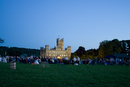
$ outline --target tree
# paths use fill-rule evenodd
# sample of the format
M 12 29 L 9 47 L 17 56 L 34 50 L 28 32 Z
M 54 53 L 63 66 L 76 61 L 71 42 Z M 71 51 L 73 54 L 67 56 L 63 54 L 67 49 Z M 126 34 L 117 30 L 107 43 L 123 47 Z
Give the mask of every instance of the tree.
M 130 55 L 130 40 L 123 40 L 121 41 L 122 51 L 120 52 L 125 53 L 129 55 Z
M 81 57 L 84 53 L 85 55 L 85 48 L 81 46 L 77 49 L 79 50 L 75 50 L 77 51 L 75 52 L 77 56 Z
M 120 53 L 122 48 L 121 46 L 121 42 L 117 39 L 113 39 L 115 40 L 112 40 L 112 45 L 113 51 L 112 49 L 113 53 Z
M 0 46 L 0 55 L 2 56 L 6 56 L 6 53 L 8 49 L 8 47 Z
M 77 57 L 76 53 L 71 53 L 71 59 L 74 59 L 72 58 Z
M 0 43 L 4 43 L 4 40 L 0 38 Z
M 87 50 L 85 54 L 86 55 L 86 59 L 87 58 L 93 59 L 98 56 L 98 50 L 94 49 L 91 49 Z
M 121 43 L 118 39 L 114 39 L 111 41 L 106 40 L 101 42 L 99 48 L 99 52 L 98 56 L 101 58 L 103 58 L 103 57 L 108 55 L 112 55 L 116 53 L 120 53 L 122 48 L 121 47 Z
M 6 51 L 7 53 L 7 55 L 10 56 L 20 56 L 22 54 L 27 54 L 29 56 L 33 55 L 38 56 L 40 56 L 40 50 L 36 49 L 29 49 L 25 48 L 11 47 L 10 48 L 6 47 L 0 46 L 0 54 L 1 56 L 5 56 Z
M 110 54 L 111 50 L 111 42 L 107 41 L 109 40 L 105 40 L 101 42 L 99 48 L 99 57 L 102 58 L 105 56 Z
M 98 56 L 99 58 L 103 58 L 105 56 L 104 53 L 105 55 L 103 48 L 104 47 L 100 45 L 99 48 Z

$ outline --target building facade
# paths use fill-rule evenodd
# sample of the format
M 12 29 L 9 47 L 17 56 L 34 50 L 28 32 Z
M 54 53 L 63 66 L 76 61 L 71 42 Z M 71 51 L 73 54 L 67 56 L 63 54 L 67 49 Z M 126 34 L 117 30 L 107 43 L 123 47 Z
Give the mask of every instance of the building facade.
M 61 41 L 58 37 L 57 42 L 57 46 L 51 49 L 49 49 L 49 45 L 46 45 L 45 48 L 41 47 L 40 50 L 40 55 L 44 58 L 56 58 L 61 59 L 67 57 L 68 57 L 69 60 L 71 57 L 71 46 L 68 46 L 64 51 L 64 39 L 61 39 Z

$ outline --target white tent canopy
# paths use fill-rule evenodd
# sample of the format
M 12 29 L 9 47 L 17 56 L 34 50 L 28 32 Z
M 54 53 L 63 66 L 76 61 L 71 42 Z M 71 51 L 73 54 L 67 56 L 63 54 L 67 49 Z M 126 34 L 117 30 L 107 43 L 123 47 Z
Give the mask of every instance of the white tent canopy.
M 68 57 L 63 58 L 66 60 L 68 60 Z

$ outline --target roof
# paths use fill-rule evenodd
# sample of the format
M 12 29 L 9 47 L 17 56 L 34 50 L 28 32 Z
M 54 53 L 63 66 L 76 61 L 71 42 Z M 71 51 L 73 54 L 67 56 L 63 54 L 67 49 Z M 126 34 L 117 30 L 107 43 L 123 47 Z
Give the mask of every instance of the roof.
M 112 55 L 108 55 L 108 56 L 103 57 L 105 58 L 116 58 L 116 56 Z
M 128 56 L 125 54 L 114 54 L 115 57 L 122 58 L 126 58 L 130 59 L 130 56 Z
M 125 54 L 113 54 L 115 55 L 110 55 L 103 57 L 106 58 L 123 58 L 130 59 L 130 56 L 128 56 Z

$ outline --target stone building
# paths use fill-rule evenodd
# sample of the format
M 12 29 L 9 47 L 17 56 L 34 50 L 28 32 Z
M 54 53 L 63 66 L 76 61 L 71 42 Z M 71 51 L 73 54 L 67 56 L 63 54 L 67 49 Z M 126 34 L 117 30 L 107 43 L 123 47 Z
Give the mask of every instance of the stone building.
M 69 60 L 71 57 L 71 46 L 68 46 L 64 51 L 64 39 L 61 39 L 61 41 L 58 37 L 57 42 L 57 46 L 51 49 L 49 49 L 49 45 L 46 45 L 45 48 L 41 47 L 40 50 L 40 55 L 44 58 L 56 58 L 61 59 L 67 57 L 68 57 Z

